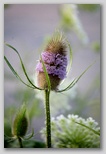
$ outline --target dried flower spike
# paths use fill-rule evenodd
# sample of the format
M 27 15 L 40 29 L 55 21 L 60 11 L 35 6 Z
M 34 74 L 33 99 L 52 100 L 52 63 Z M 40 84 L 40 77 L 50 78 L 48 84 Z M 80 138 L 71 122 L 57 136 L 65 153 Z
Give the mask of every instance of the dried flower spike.
M 66 77 L 67 58 L 67 42 L 64 36 L 61 32 L 55 32 L 54 34 L 48 43 L 46 47 L 44 52 L 41 55 L 43 61 L 45 65 L 47 72 L 48 73 L 51 85 L 51 90 L 57 90 L 57 88 L 61 81 L 62 80 Z M 36 66 L 36 70 L 38 73 L 38 78 L 37 76 L 38 82 L 38 86 L 43 89 L 47 88 L 48 86 L 48 82 L 47 84 L 46 77 L 44 71 L 43 65 L 41 59 Z

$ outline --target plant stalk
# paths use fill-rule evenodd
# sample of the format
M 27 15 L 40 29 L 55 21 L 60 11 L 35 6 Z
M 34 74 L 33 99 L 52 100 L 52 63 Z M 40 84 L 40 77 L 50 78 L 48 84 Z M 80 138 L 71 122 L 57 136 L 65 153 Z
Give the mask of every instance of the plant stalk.
M 46 138 L 47 144 L 47 148 L 51 148 L 51 122 L 50 111 L 50 107 L 49 100 L 50 92 L 47 88 L 45 91 L 45 107 L 46 121 Z
M 20 148 L 23 148 L 22 140 L 19 136 L 18 139 L 19 142 Z

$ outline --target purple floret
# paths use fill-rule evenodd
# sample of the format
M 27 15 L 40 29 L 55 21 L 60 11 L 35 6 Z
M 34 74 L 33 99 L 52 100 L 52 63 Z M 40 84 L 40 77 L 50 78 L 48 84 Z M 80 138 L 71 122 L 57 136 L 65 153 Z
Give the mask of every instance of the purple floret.
M 40 55 L 42 56 L 42 60 L 44 61 L 46 69 L 48 73 L 48 74 L 52 74 L 54 76 L 58 76 L 58 78 L 63 79 L 66 77 L 66 73 L 67 61 L 67 57 L 63 55 L 59 54 L 52 53 L 48 52 L 44 52 Z M 36 67 L 36 71 L 40 72 L 44 72 L 42 62 L 39 61 Z
M 44 62 L 50 64 L 54 62 L 55 60 L 55 54 L 53 53 L 47 52 L 43 52 L 42 54 L 42 58 Z

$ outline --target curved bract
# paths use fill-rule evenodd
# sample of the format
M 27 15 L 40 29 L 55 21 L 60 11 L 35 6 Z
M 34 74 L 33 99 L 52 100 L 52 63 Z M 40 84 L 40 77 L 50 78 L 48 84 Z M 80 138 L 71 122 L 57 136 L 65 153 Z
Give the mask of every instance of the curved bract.
M 15 70 L 7 59 L 5 55 L 4 58 L 7 64 L 13 73 L 22 83 L 31 88 L 41 90 L 43 90 L 33 84 L 28 75 L 26 71 L 26 69 L 23 62 L 21 57 L 18 51 L 12 46 L 8 44 L 4 44 L 7 46 L 11 48 L 12 50 L 13 48 L 13 52 L 14 50 L 17 54 L 20 60 L 23 71 L 29 83 L 30 85 L 31 83 L 31 86 L 24 82 Z

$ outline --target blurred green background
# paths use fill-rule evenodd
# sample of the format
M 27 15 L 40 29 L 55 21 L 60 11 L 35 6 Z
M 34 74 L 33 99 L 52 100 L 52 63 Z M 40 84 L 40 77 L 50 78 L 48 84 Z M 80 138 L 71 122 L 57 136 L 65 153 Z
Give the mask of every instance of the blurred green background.
M 100 15 L 101 9 L 100 5 L 94 4 L 81 4 L 77 5 L 71 4 L 23 4 L 8 4 L 10 5 L 4 4 L 4 41 L 9 44 L 13 46 L 18 50 L 22 57 L 24 63 L 26 67 L 28 73 L 30 77 L 37 85 L 36 80 L 36 76 L 35 69 L 37 62 L 39 58 L 39 50 L 43 43 L 51 36 L 55 29 L 60 28 L 65 34 L 71 44 L 72 49 L 73 53 L 73 61 L 72 68 L 68 76 L 62 85 L 60 85 L 59 89 L 67 86 L 74 77 L 78 77 L 90 64 L 96 60 L 96 62 L 83 76 L 75 87 L 68 91 L 63 93 L 58 93 L 52 92 L 50 100 L 51 110 L 51 115 L 56 116 L 62 114 L 66 115 L 71 114 L 77 114 L 85 118 L 91 117 L 97 121 L 100 126 L 100 26 L 101 20 Z M 23 85 L 15 77 L 4 61 L 4 112 L 5 134 L 11 136 L 11 128 L 13 120 L 18 108 L 19 108 L 24 101 L 27 105 L 30 126 L 29 127 L 29 132 L 33 127 L 36 134 L 35 139 L 41 141 L 42 141 L 39 132 L 44 126 L 44 106 L 43 99 L 44 95 L 43 92 L 35 90 L 35 91 L 28 88 Z M 23 79 L 26 81 L 25 77 L 23 74 L 19 60 L 16 54 L 8 47 L 4 46 L 4 53 L 5 55 Z

